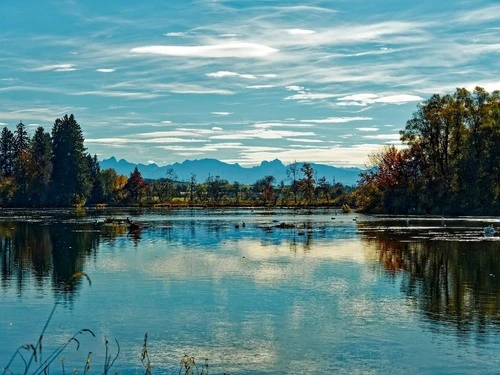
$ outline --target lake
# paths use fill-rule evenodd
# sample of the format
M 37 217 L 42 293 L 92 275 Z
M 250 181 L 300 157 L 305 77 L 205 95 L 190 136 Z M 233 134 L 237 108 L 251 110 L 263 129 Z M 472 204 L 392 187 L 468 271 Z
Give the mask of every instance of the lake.
M 240 209 L 212 210 L 61 210 L 34 211 L 0 210 L 0 359 L 4 367 L 19 346 L 36 341 L 55 305 L 55 310 L 43 339 L 43 360 L 80 329 L 91 329 L 96 337 L 87 332 L 77 336 L 80 345 L 73 341 L 51 366 L 51 373 L 72 373 L 74 368 L 83 374 L 87 356 L 91 351 L 90 374 L 102 374 L 105 361 L 105 336 L 109 342 L 109 353 L 114 356 L 119 342 L 120 354 L 110 371 L 122 374 L 145 373 L 141 361 L 145 332 L 153 374 L 177 374 L 184 353 L 195 357 L 200 368 L 207 357 L 211 374 L 477 374 L 500 374 L 500 237 L 484 238 L 483 228 L 490 224 L 500 227 L 500 218 L 463 218 L 371 217 L 332 210 Z M 141 226 L 141 230 L 129 233 L 125 220 L 127 216 Z M 24 370 L 22 359 L 17 356 L 10 368 L 15 374 Z M 84 272 L 91 279 L 91 286 L 85 276 L 72 278 L 76 272 Z M 29 351 L 20 351 L 28 359 Z

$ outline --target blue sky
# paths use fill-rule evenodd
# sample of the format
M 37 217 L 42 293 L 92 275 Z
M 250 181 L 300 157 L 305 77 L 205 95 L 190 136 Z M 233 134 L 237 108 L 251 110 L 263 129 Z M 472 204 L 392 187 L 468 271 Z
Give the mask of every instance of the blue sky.
M 13 129 L 20 119 L 28 125 L 32 134 L 39 124 L 50 130 L 55 119 L 72 112 L 83 129 L 88 151 L 102 159 L 113 155 L 134 162 L 166 164 L 187 159 L 215 158 L 248 166 L 279 157 L 283 162 L 308 161 L 340 166 L 364 166 L 369 154 L 386 144 L 399 144 L 398 134 L 422 100 L 434 93 L 451 93 L 457 87 L 474 88 L 477 84 L 491 91 L 500 87 L 500 3 L 496 1 L 369 1 L 347 0 L 330 1 L 202 0 L 151 0 L 142 2 L 122 0 L 62 0 L 28 1 L 1 0 L 0 5 L 0 125 Z

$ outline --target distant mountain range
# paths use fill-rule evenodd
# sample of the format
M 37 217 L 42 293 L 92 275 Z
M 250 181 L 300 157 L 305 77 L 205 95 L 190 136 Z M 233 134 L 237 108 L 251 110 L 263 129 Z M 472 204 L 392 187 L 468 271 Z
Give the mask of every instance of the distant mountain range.
M 280 160 L 276 159 L 270 162 L 264 161 L 258 166 L 247 168 L 243 167 L 238 164 L 229 164 L 213 159 L 187 160 L 183 162 L 165 166 L 159 166 L 156 164 L 137 164 L 131 163 L 123 159 L 118 160 L 114 157 L 100 161 L 101 169 L 113 168 L 120 174 L 129 176 L 136 166 L 144 178 L 151 179 L 166 178 L 167 170 L 173 169 L 179 181 L 189 181 L 191 174 L 195 174 L 198 182 L 203 182 L 210 176 L 218 176 L 231 182 L 237 181 L 243 184 L 252 184 L 265 176 L 271 175 L 275 177 L 276 182 L 287 181 L 287 167 Z M 364 170 L 357 168 L 342 168 L 324 165 L 320 164 L 310 163 L 316 174 L 316 180 L 324 176 L 330 181 L 340 182 L 345 185 L 355 185 L 359 178 L 359 174 Z M 299 169 L 303 164 L 298 162 Z

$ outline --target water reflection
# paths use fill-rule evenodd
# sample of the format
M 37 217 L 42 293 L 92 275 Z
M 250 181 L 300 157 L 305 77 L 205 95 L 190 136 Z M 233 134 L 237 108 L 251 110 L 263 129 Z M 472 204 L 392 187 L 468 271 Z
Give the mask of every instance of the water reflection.
M 53 291 L 71 300 L 73 294 L 79 287 L 81 280 L 72 280 L 71 276 L 78 272 L 82 272 L 87 259 L 95 256 L 102 235 L 103 239 L 110 239 L 123 233 L 124 229 L 112 226 L 102 230 L 91 223 L 78 223 L 68 222 L 60 223 L 52 222 L 47 224 L 43 221 L 34 222 L 28 221 L 1 221 L 0 226 L 0 257 L 1 287 L 5 292 L 15 288 L 18 295 L 22 295 L 25 289 L 29 288 L 30 284 L 34 284 L 37 290 L 42 291 L 50 283 Z
M 500 331 L 500 242 L 482 240 L 478 235 L 481 225 L 472 226 L 470 222 L 464 224 L 448 222 L 447 229 L 433 227 L 431 223 L 404 228 L 396 222 L 379 222 L 375 223 L 360 223 L 359 227 L 364 236 L 362 241 L 374 251 L 387 274 L 395 282 L 400 282 L 401 289 L 420 310 L 427 321 L 434 322 L 436 330 L 448 326 L 454 326 L 459 336 L 474 332 L 479 339 L 489 325 Z M 475 237 L 475 241 L 460 240 L 460 238 L 470 239 Z

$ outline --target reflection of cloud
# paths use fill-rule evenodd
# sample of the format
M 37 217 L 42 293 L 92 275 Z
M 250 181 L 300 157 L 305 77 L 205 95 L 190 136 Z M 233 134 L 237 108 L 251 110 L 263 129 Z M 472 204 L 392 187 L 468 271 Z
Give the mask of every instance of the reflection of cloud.
M 249 279 L 258 284 L 270 284 L 287 285 L 292 282 L 299 283 L 312 283 L 316 270 L 327 261 L 364 263 L 365 259 L 364 251 L 358 240 L 343 240 L 336 244 L 315 242 L 314 246 L 310 251 L 292 250 L 289 243 L 265 245 L 259 240 L 245 239 L 247 240 L 229 241 L 223 243 L 219 252 L 215 253 L 202 252 L 188 257 L 182 254 L 169 255 L 162 259 L 157 259 L 153 265 L 148 265 L 147 274 L 156 277 L 164 278 L 170 280 L 189 280 L 196 274 L 196 278 L 215 280 L 220 280 L 227 278 Z M 332 279 L 326 284 L 317 286 L 324 292 L 337 294 L 343 292 L 346 287 L 345 282 L 341 279 Z
M 127 270 L 127 264 L 126 260 L 117 258 L 113 258 L 115 259 L 100 259 L 96 266 L 100 272 L 112 273 L 119 272 L 123 272 Z
M 198 367 L 201 367 L 203 358 L 208 358 L 211 373 L 226 373 L 231 374 L 241 372 L 241 368 L 250 368 L 269 373 L 273 373 L 280 356 L 275 347 L 274 332 L 275 327 L 269 326 L 270 321 L 264 316 L 246 320 L 241 323 L 243 331 L 237 334 L 233 330 L 233 325 L 226 321 L 216 322 L 209 332 L 211 336 L 218 343 L 216 347 L 204 345 L 203 342 L 195 343 L 202 340 L 193 340 L 188 344 L 179 344 L 173 345 L 171 341 L 155 340 L 153 335 L 148 341 L 148 346 L 154 347 L 154 363 L 163 364 L 177 363 L 187 353 L 194 356 L 198 363 Z M 245 345 L 241 347 L 241 341 L 234 340 L 241 335 L 245 337 Z M 255 338 L 255 332 L 264 330 L 263 338 Z

